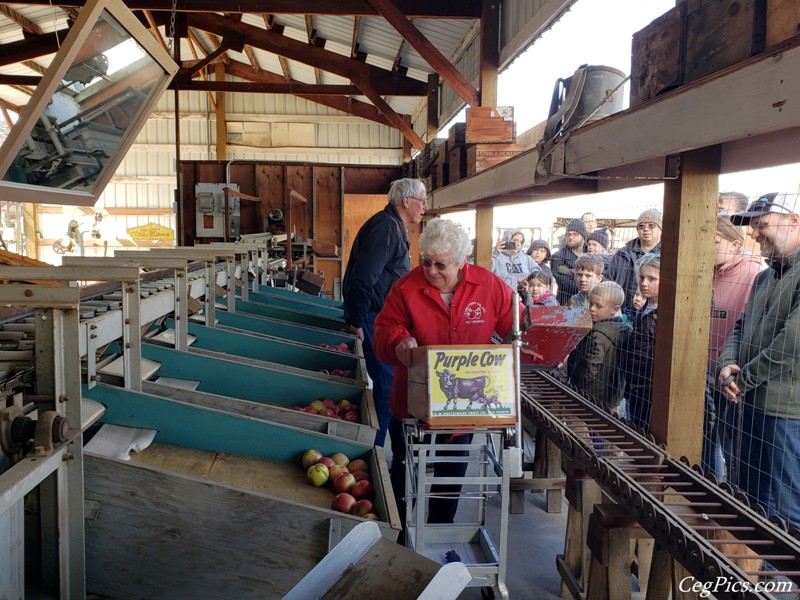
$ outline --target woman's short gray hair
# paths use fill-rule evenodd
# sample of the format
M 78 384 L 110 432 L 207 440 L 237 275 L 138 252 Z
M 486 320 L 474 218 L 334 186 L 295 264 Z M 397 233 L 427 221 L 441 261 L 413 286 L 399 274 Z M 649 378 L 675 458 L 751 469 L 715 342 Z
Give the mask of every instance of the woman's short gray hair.
M 472 251 L 472 242 L 467 232 L 462 225 L 453 221 L 436 217 L 429 222 L 420 236 L 419 241 L 420 252 L 423 256 L 446 255 L 452 261 L 459 263 L 464 262 Z
M 388 195 L 388 201 L 395 206 L 399 206 L 402 202 L 403 198 L 408 197 L 420 198 L 427 196 L 427 190 L 424 181 L 420 179 L 406 178 L 392 181 Z

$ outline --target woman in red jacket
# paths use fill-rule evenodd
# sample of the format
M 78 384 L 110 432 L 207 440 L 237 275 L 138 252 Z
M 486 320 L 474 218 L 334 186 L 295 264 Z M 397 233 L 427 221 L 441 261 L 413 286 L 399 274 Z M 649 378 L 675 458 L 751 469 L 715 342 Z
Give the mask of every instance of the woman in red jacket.
M 419 239 L 420 264 L 393 285 L 375 322 L 374 351 L 381 362 L 394 365 L 394 381 L 391 398 L 392 419 L 390 433 L 393 455 L 391 479 L 401 516 L 405 514 L 404 508 L 405 468 L 404 464 L 405 448 L 401 420 L 410 416 L 407 410 L 407 369 L 411 361 L 411 350 L 421 345 L 490 344 L 493 332 L 505 337 L 513 325 L 512 289 L 489 270 L 466 263 L 472 248 L 471 240 L 462 226 L 452 221 L 436 218 L 429 222 Z M 459 500 L 430 498 L 428 520 L 432 523 L 452 523 Z M 463 477 L 467 463 L 435 463 L 435 476 Z M 438 486 L 436 491 L 459 492 L 461 486 Z M 468 443 L 469 436 L 459 437 L 459 443 Z

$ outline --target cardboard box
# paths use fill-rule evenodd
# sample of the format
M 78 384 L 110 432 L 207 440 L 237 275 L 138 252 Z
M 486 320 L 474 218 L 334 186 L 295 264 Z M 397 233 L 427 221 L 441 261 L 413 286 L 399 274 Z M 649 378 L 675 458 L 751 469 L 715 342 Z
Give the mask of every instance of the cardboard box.
M 522 338 L 523 344 L 520 356 L 521 369 L 527 366 L 546 367 L 556 367 L 592 328 L 592 322 L 588 310 L 583 308 L 553 307 L 527 307 L 524 315 L 525 331 Z
M 641 30 L 633 34 L 632 45 L 632 60 L 630 86 L 630 108 L 656 97 L 681 85 L 683 76 L 682 69 L 685 35 L 686 3 L 681 3 L 658 18 Z
M 467 176 L 471 176 L 477 173 L 487 169 L 523 152 L 525 147 L 517 144 L 499 144 L 487 143 L 485 144 L 475 144 L 467 146 L 467 166 L 466 168 Z
M 800 35 L 800 4 L 795 0 L 768 0 L 767 9 L 766 38 L 766 46 L 770 47 L 795 36 Z
M 764 50 L 766 42 L 766 0 L 751 0 L 733 3 L 729 0 L 687 0 L 685 65 L 683 83 L 688 83 L 741 61 Z
M 473 107 L 466 110 L 466 129 L 465 140 L 466 144 L 479 143 L 514 143 L 516 139 L 516 133 L 512 107 Z
M 516 386 L 512 345 L 483 345 L 437 346 L 422 347 L 412 350 L 412 364 L 408 372 L 408 409 L 410 414 L 433 427 L 506 427 L 515 425 L 517 417 Z

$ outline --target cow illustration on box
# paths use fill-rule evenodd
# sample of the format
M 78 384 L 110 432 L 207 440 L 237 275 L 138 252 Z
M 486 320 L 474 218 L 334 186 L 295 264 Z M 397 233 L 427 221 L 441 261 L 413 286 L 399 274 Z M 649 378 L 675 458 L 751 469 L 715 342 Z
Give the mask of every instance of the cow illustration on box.
M 452 410 L 458 410 L 457 403 L 459 399 L 469 400 L 465 409 L 470 410 L 475 402 L 481 407 L 487 409 L 492 406 L 501 408 L 497 393 L 487 398 L 486 389 L 490 382 L 489 376 L 481 376 L 468 378 L 458 377 L 447 369 L 435 372 L 439 380 L 439 386 L 447 399 L 443 410 L 448 410 L 452 404 Z

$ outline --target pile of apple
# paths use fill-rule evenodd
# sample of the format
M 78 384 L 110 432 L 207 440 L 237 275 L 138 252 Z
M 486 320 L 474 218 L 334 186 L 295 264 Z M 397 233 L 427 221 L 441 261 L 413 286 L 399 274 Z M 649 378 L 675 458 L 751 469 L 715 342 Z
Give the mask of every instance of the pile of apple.
M 372 520 L 379 520 L 373 510 L 374 491 L 370 479 L 368 463 L 362 459 L 349 460 L 345 454 L 337 453 L 325 458 L 319 450 L 309 449 L 302 455 L 302 464 L 306 471 L 308 481 L 317 488 L 329 483 L 336 494 L 330 507 L 334 510 Z
M 331 418 L 344 420 L 357 423 L 361 423 L 359 406 L 350 402 L 346 399 L 342 399 L 338 403 L 331 398 L 325 398 L 322 400 L 314 400 L 307 407 L 294 406 L 293 410 L 316 414 Z
M 320 347 L 324 349 L 336 351 L 344 353 L 353 354 L 346 342 L 341 342 L 335 345 L 330 345 L 326 343 L 321 343 Z
M 350 369 L 340 369 L 336 368 L 331 370 L 323 368 L 324 369 L 319 369 L 319 372 L 328 375 L 330 375 L 352 379 L 354 378 L 353 371 Z

